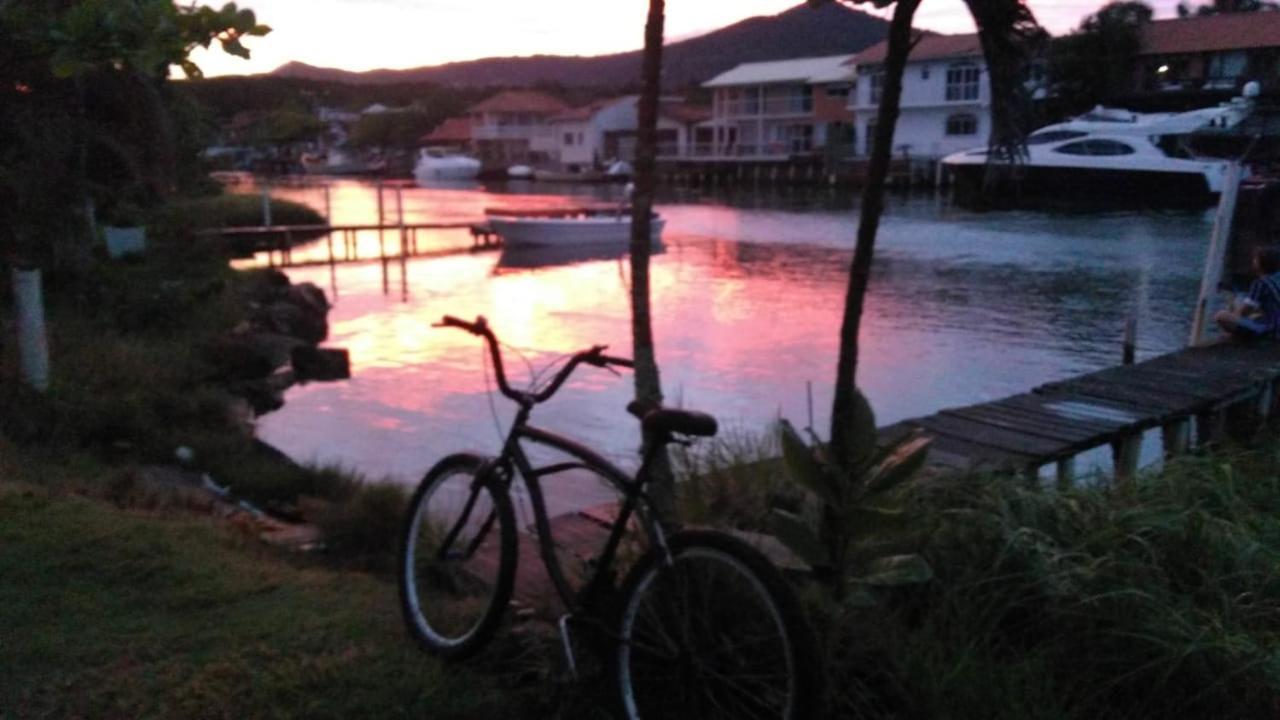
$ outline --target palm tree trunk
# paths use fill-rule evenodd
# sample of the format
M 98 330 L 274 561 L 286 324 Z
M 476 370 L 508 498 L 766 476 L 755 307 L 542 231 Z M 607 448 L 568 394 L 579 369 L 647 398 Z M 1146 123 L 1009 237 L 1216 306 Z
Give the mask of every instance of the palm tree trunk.
M 871 150 L 867 178 L 863 193 L 856 247 L 851 267 L 840 333 L 840 341 L 831 424 L 830 440 L 834 458 L 841 463 L 851 456 L 850 438 L 853 419 L 860 324 L 881 214 L 892 154 L 894 131 L 899 114 L 904 68 L 914 42 L 912 35 L 912 21 L 920 0 L 898 0 L 890 26 L 882 90 L 873 145 Z
M 655 184 L 656 130 L 660 90 L 664 25 L 664 0 L 650 0 L 645 32 L 641 93 L 638 105 L 638 125 L 634 174 L 635 189 L 632 199 L 632 229 L 630 250 L 632 329 L 636 399 L 647 404 L 660 404 L 662 400 L 661 385 L 654 344 L 650 308 L 650 289 L 651 217 Z M 654 507 L 662 521 L 669 525 L 675 522 L 674 482 L 667 455 L 663 451 L 650 466 L 652 481 L 649 490 Z M 645 452 L 651 447 L 652 438 L 642 438 Z

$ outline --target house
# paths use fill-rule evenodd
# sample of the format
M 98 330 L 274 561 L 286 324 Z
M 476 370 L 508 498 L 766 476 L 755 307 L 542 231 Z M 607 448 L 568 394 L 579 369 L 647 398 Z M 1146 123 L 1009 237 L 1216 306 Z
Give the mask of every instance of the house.
M 701 126 L 707 130 L 708 144 L 696 143 L 693 149 L 696 156 L 711 159 L 759 160 L 783 161 L 798 156 L 818 155 L 829 145 L 846 145 L 852 137 L 853 115 L 845 101 L 855 79 L 854 55 L 838 55 L 741 64 L 702 84 L 713 92 L 712 118 Z
M 900 114 L 894 137 L 894 149 L 914 156 L 934 159 L 985 143 L 991 131 L 991 98 L 988 72 L 977 34 L 951 35 L 927 33 L 921 35 L 910 53 L 904 72 Z M 868 48 L 855 57 L 859 78 L 855 92 L 850 94 L 849 105 L 856 117 L 857 136 L 862 139 L 859 151 L 870 153 L 883 83 L 887 41 Z
M 1218 91 L 1228 95 L 1237 95 L 1245 83 L 1252 80 L 1260 82 L 1264 93 L 1280 94 L 1280 11 L 1261 11 L 1248 13 L 1232 13 L 1153 21 L 1143 28 L 1137 62 L 1136 92 L 1143 93 Z
M 421 137 L 419 141 L 420 145 L 426 147 L 443 147 L 463 151 L 467 151 L 471 149 L 472 140 L 471 136 L 472 128 L 472 122 L 470 117 L 453 117 L 445 120 L 431 132 Z
M 599 100 L 582 107 L 572 109 L 551 117 L 553 133 L 558 140 L 558 161 L 561 169 L 573 172 L 594 169 L 602 169 L 612 161 L 621 160 L 633 163 L 638 125 L 638 96 L 631 96 Z M 657 123 L 657 139 L 660 155 L 682 155 L 693 140 L 698 123 L 707 120 L 711 114 L 701 109 L 686 105 L 678 98 L 661 98 Z
M 550 119 L 570 109 L 563 102 L 547 94 L 534 91 L 514 90 L 501 92 L 473 106 L 467 111 L 471 121 L 471 141 L 473 149 L 486 167 L 506 167 L 513 164 L 538 164 L 557 159 L 559 154 L 559 139 L 554 135 Z

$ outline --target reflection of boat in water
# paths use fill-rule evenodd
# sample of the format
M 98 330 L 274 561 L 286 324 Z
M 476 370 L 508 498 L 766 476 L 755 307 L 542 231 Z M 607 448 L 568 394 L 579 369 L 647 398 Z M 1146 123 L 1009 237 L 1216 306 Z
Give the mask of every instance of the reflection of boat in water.
M 453 182 L 474 180 L 478 176 L 481 169 L 481 162 L 474 158 L 438 147 L 428 147 L 420 150 L 414 169 L 414 176 L 419 184 L 428 184 L 438 182 Z
M 487 209 L 488 223 L 491 229 L 502 238 L 505 247 L 609 245 L 625 247 L 631 240 L 631 215 L 627 208 L 583 207 L 539 211 Z M 651 225 L 651 240 L 657 243 L 666 222 L 655 213 Z
M 380 159 L 367 161 L 355 157 L 340 149 L 332 148 L 320 155 L 303 154 L 300 160 L 307 174 L 318 175 L 352 175 L 375 174 L 385 171 L 386 167 L 385 161 Z
M 991 197 L 1050 198 L 1069 200 L 1094 198 L 1112 203 L 1211 205 L 1222 188 L 1227 163 L 1216 159 L 1194 157 L 1187 149 L 1187 140 L 1192 132 L 1210 125 L 1229 126 L 1243 117 L 1235 103 L 1183 113 L 1144 114 L 1100 107 L 1084 115 L 1037 130 L 1027 138 L 1027 158 L 1014 166 L 1010 179 L 998 181 L 995 190 L 983 190 L 988 158 L 986 147 L 948 155 L 942 162 L 955 179 L 958 199 L 965 201 Z
M 531 269 L 596 261 L 615 260 L 626 257 L 630 247 L 625 244 L 605 245 L 597 244 L 585 245 L 504 246 L 497 264 L 498 270 L 510 270 Z M 652 254 L 657 255 L 665 251 L 665 247 L 658 241 L 652 245 Z

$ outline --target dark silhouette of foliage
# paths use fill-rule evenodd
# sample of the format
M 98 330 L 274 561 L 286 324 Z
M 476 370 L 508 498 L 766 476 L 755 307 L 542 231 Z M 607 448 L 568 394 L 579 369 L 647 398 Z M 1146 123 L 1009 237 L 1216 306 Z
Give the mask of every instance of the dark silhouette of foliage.
M 1084 19 L 1075 31 L 1054 41 L 1051 47 L 1049 72 L 1054 94 L 1066 112 L 1079 112 L 1124 94 L 1130 89 L 1136 70 L 1136 55 L 1140 48 L 1142 27 L 1151 21 L 1154 12 L 1150 6 L 1141 1 L 1127 1 L 1108 4 Z

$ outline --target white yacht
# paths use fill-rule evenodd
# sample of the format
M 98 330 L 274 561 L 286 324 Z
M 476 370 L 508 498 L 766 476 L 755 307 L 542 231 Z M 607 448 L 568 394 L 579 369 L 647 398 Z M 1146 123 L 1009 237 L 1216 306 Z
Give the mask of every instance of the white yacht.
M 1007 187 L 996 188 L 997 198 L 1103 199 L 1112 202 L 1163 204 L 1211 204 L 1222 189 L 1227 163 L 1218 159 L 1194 157 L 1186 143 L 1191 132 L 1208 127 L 1230 128 L 1246 115 L 1247 102 L 1237 100 L 1220 106 L 1183 113 L 1142 114 L 1123 110 L 1098 107 L 1084 115 L 1037 130 L 1026 138 L 1027 156 L 1016 164 Z M 989 149 L 979 148 L 949 155 L 941 161 L 953 177 L 960 200 L 983 197 L 983 186 Z
M 421 149 L 414 168 L 414 176 L 419 184 L 429 184 L 439 182 L 453 182 L 474 180 L 479 174 L 481 169 L 481 162 L 474 158 L 439 147 L 427 147 Z

